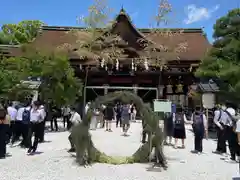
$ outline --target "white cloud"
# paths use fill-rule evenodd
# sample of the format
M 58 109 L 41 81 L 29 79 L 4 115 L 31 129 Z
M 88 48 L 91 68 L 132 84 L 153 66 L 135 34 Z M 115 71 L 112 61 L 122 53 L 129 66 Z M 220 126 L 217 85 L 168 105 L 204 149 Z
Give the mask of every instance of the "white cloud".
M 218 10 L 220 6 L 218 5 L 217 5 L 210 9 L 208 9 L 204 7 L 199 7 L 199 9 L 196 5 L 192 4 L 190 5 L 188 5 L 185 11 L 187 15 L 187 17 L 184 21 L 185 24 L 189 24 L 203 20 L 205 20 L 209 19 L 214 12 Z

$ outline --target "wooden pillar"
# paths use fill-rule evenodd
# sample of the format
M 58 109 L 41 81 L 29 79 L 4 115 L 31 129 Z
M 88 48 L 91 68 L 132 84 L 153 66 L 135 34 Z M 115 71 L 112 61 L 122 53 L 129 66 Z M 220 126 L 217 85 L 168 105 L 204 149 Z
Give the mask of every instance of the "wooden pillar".
M 137 86 L 139 85 L 135 84 L 133 86 L 133 91 L 136 95 L 138 91 Z
M 104 95 L 108 94 L 108 89 L 109 85 L 108 84 L 104 84 Z
M 162 99 L 163 97 L 163 93 L 164 85 L 158 85 L 158 99 Z

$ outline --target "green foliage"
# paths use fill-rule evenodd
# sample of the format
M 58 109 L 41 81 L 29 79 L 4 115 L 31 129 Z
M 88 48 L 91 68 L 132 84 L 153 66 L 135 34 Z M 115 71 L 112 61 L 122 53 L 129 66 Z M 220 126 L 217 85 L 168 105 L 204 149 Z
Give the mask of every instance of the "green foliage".
M 13 99 L 17 100 L 22 95 L 20 95 L 23 91 L 27 91 L 24 87 L 20 85 L 20 81 L 25 78 L 24 77 L 20 70 L 19 71 L 18 65 L 21 64 L 21 59 L 19 58 L 9 58 L 1 57 L 0 60 L 0 72 L 1 70 L 0 77 L 0 97 L 4 98 Z
M 119 91 L 111 93 L 104 96 L 100 96 L 93 102 L 91 104 L 87 113 L 87 116 L 83 116 L 83 122 L 72 129 L 72 135 L 76 147 L 77 157 L 77 162 L 82 165 L 89 163 L 97 162 L 114 164 L 137 163 L 145 163 L 149 161 L 149 156 L 152 149 L 154 147 L 158 149 L 161 155 L 162 163 L 165 167 L 166 163 L 166 160 L 162 151 L 163 137 L 164 137 L 162 129 L 159 127 L 158 118 L 148 105 L 145 105 L 141 98 L 135 94 L 128 91 Z M 91 117 L 93 113 L 93 109 L 100 108 L 102 104 L 107 104 L 112 102 L 116 100 L 120 100 L 124 103 L 128 103 L 133 102 L 136 104 L 137 111 L 141 113 L 141 118 L 143 122 L 143 126 L 148 135 L 148 142 L 141 146 L 132 156 L 128 157 L 114 157 L 108 156 L 95 148 L 93 143 L 91 139 L 91 136 L 89 132 L 89 126 Z
M 240 82 L 239 78 L 240 74 L 240 9 L 235 9 L 230 11 L 227 15 L 217 20 L 214 26 L 214 34 L 213 36 L 215 39 L 213 46 L 206 57 L 204 58 L 200 67 L 196 73 L 197 76 L 221 80 L 219 84 L 221 89 L 225 95 L 232 95 L 237 97 L 235 98 L 240 98 Z
M 52 54 L 37 51 L 30 48 L 26 52 L 25 58 L 21 58 L 21 64 L 20 66 L 25 77 L 41 77 L 41 85 L 39 90 L 40 92 L 40 96 L 44 101 L 51 102 L 59 106 L 69 104 L 73 104 L 78 97 L 81 96 L 81 90 L 82 88 L 80 80 L 74 76 L 74 72 L 67 57 L 63 54 L 59 53 L 50 53 Z
M 17 24 L 4 24 L 1 29 L 3 30 L 0 33 L 0 44 L 14 44 L 12 45 L 28 43 L 32 41 L 36 37 L 38 33 L 40 28 L 43 24 L 41 21 L 37 20 L 24 20 L 26 21 L 22 21 Z

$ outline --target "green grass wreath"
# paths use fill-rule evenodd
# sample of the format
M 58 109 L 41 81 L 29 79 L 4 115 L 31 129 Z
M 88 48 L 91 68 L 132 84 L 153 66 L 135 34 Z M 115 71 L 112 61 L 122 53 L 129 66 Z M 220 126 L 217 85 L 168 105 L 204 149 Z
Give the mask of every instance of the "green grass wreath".
M 117 91 L 115 92 L 111 92 L 104 96 L 100 96 L 96 98 L 94 102 L 92 102 L 86 115 L 83 119 L 82 123 L 76 126 L 72 130 L 72 136 L 75 144 L 76 150 L 76 158 L 77 162 L 81 165 L 87 165 L 96 162 L 100 163 L 117 164 L 140 163 L 145 163 L 149 162 L 149 157 L 152 150 L 155 146 L 156 155 L 158 160 L 159 165 L 165 168 L 167 167 L 166 159 L 163 153 L 163 147 L 164 135 L 162 130 L 159 125 L 159 118 L 152 110 L 149 105 L 144 104 L 144 103 L 140 97 L 133 93 L 128 91 Z M 114 102 L 115 100 L 119 100 L 124 103 L 128 103 L 133 102 L 136 106 L 137 111 L 141 113 L 141 118 L 143 122 L 143 128 L 146 132 L 148 136 L 148 141 L 141 146 L 132 156 L 126 157 L 115 157 L 109 156 L 104 153 L 99 151 L 94 145 L 89 131 L 90 121 L 94 109 L 102 107 L 102 104 L 106 104 Z

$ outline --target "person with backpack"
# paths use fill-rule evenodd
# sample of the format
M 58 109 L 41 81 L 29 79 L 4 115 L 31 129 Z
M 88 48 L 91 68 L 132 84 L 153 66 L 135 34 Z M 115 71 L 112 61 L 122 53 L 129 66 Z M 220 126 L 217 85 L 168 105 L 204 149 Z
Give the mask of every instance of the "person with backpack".
M 225 157 L 225 161 L 231 163 L 236 163 L 236 140 L 237 142 L 235 130 L 236 124 L 236 118 L 235 120 L 236 115 L 236 111 L 233 104 L 229 102 L 227 103 L 226 104 L 227 108 L 226 109 L 224 112 L 226 116 L 226 120 L 224 130 L 225 128 L 225 141 L 228 141 L 228 145 L 230 153 L 230 158 Z
M 176 109 L 176 113 L 173 113 L 173 119 L 174 125 L 173 132 L 173 136 L 175 139 L 175 143 L 174 148 L 177 148 L 178 139 L 181 139 L 182 143 L 182 147 L 183 149 L 185 148 L 185 144 L 184 141 L 186 138 L 185 123 L 189 123 L 188 122 L 186 118 L 186 115 L 184 113 L 182 109 L 182 107 L 177 107 Z
M 21 122 L 21 134 L 23 139 L 22 140 L 20 144 L 21 147 L 25 148 L 29 148 L 30 146 L 29 138 L 28 134 L 29 136 L 30 122 L 30 109 L 31 111 L 30 103 L 26 103 L 22 106 L 24 107 L 20 107 L 17 112 L 17 116 L 16 117 L 17 121 Z
M 207 119 L 205 115 L 201 110 L 201 107 L 196 107 L 195 110 L 192 115 L 191 120 L 193 129 L 194 137 L 195 135 L 194 142 L 194 150 L 191 152 L 194 153 L 201 154 L 203 150 L 203 139 L 207 131 Z

